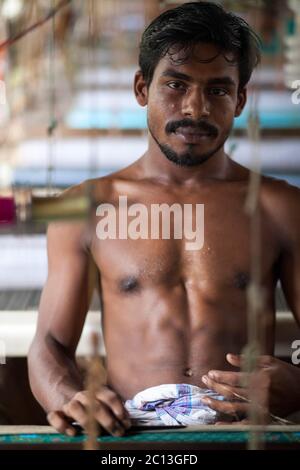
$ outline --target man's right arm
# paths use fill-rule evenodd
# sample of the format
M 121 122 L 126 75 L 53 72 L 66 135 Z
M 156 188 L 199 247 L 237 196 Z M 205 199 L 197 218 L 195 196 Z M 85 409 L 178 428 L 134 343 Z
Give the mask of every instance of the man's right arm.
M 75 353 L 82 331 L 89 305 L 91 292 L 90 265 L 90 259 L 85 240 L 85 223 L 56 222 L 50 225 L 48 231 L 48 278 L 41 297 L 37 330 L 28 357 L 29 373 L 31 388 L 37 400 L 48 413 L 48 420 L 57 430 L 73 435 L 75 431 L 69 423 L 75 420 L 85 428 L 87 421 L 88 394 L 85 390 L 81 375 L 76 363 Z M 122 434 L 128 419 L 128 415 L 119 397 L 107 387 L 103 385 L 96 396 L 96 420 L 109 432 L 116 435 Z

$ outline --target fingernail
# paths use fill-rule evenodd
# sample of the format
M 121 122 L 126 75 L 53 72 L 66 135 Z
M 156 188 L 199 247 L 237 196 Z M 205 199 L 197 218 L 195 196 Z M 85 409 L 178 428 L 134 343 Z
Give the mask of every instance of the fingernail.
M 207 383 L 208 379 L 206 375 L 205 374 L 202 378 L 202 381 L 205 383 Z
M 131 427 L 131 421 L 129 419 L 125 419 L 123 422 L 124 425 L 127 429 Z
M 118 426 L 116 426 L 112 431 L 112 433 L 116 436 L 122 436 L 124 433 L 124 429 L 122 427 Z
M 209 371 L 208 374 L 209 377 L 213 379 L 215 378 L 215 373 L 213 371 Z
M 66 434 L 71 437 L 74 437 L 75 433 L 75 432 L 72 428 L 68 428 L 66 431 Z
M 200 399 L 202 400 L 201 401 L 205 403 L 206 404 L 210 404 L 210 399 L 205 397 Z

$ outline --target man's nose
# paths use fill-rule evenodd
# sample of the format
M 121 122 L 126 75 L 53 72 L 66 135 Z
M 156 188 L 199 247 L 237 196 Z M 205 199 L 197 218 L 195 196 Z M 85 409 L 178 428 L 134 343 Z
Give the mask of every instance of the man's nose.
M 182 111 L 184 116 L 190 117 L 196 120 L 200 118 L 204 118 L 209 116 L 210 112 L 209 108 L 209 104 L 207 100 L 203 91 L 195 90 L 189 92 L 185 97 L 183 103 L 183 107 Z

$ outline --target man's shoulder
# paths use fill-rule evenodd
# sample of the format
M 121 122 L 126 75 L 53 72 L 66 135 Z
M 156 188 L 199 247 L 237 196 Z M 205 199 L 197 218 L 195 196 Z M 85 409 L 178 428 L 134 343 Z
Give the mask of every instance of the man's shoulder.
M 110 184 L 107 177 L 100 177 L 83 181 L 66 189 L 57 195 L 57 203 L 60 208 L 60 216 L 52 221 L 48 226 L 47 233 L 48 245 L 55 248 L 62 247 L 72 250 L 86 250 L 90 245 L 90 220 L 91 210 L 96 202 L 96 200 L 105 200 L 108 195 Z
M 61 197 L 88 197 L 94 202 L 107 202 L 113 199 L 114 194 L 117 192 L 118 186 L 120 182 L 130 182 L 132 179 L 130 174 L 127 168 L 126 168 L 108 174 L 104 176 L 100 177 L 92 178 L 84 181 L 77 185 L 70 187 L 64 191 L 61 195 Z
M 299 211 L 300 197 L 300 188 L 290 184 L 285 180 L 279 179 L 272 177 L 263 176 L 261 185 L 262 189 L 262 196 L 265 200 L 273 205 L 276 204 L 278 209 L 286 209 L 284 210 L 292 209 L 297 205 Z
M 300 234 L 300 188 L 299 188 L 288 183 L 287 181 L 265 176 L 262 178 L 261 193 L 261 198 L 263 209 L 271 219 L 279 232 L 283 235 L 285 239 L 296 241 Z
M 55 245 L 61 245 L 65 243 L 70 249 L 76 248 L 88 250 L 92 242 L 93 236 L 91 232 L 91 227 L 93 227 L 96 212 L 94 209 L 101 203 L 109 202 L 113 200 L 117 190 L 118 182 L 123 178 L 122 170 L 102 177 L 92 178 L 70 187 L 66 189 L 57 196 L 59 204 L 61 202 L 68 212 L 65 218 L 61 217 L 57 220 L 50 223 L 47 232 L 48 240 Z
M 65 190 L 61 193 L 59 197 L 64 198 L 69 198 L 86 197 L 92 199 L 96 197 L 101 199 L 107 197 L 112 189 L 114 179 L 112 174 L 106 176 L 88 179 L 76 185 L 70 187 Z

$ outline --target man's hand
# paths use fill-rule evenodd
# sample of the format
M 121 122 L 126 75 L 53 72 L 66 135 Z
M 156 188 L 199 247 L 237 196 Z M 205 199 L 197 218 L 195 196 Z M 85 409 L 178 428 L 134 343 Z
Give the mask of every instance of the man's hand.
M 259 406 L 277 416 L 284 417 L 296 411 L 300 411 L 300 369 L 271 356 L 260 356 L 258 363 L 258 371 L 251 375 L 240 371 L 236 372 L 228 371 L 211 370 L 202 379 L 206 386 L 225 397 L 224 402 L 207 397 L 202 400 L 213 409 L 219 412 L 230 416 L 235 419 L 239 418 L 241 422 L 247 422 L 244 418 L 248 416 L 249 412 L 249 404 L 250 390 L 255 390 L 255 396 Z M 241 368 L 242 357 L 238 355 L 227 354 L 226 358 L 229 363 L 237 368 Z
M 120 436 L 124 435 L 126 429 L 130 428 L 131 425 L 129 415 L 122 402 L 121 398 L 107 386 L 102 386 L 96 395 L 95 412 L 95 418 L 101 427 L 114 436 Z M 70 436 L 75 436 L 76 432 L 75 428 L 70 423 L 75 420 L 85 430 L 88 420 L 88 413 L 89 397 L 87 391 L 80 391 L 68 402 L 63 406 L 61 410 L 52 411 L 48 413 L 47 418 L 50 424 L 58 431 L 66 434 Z

